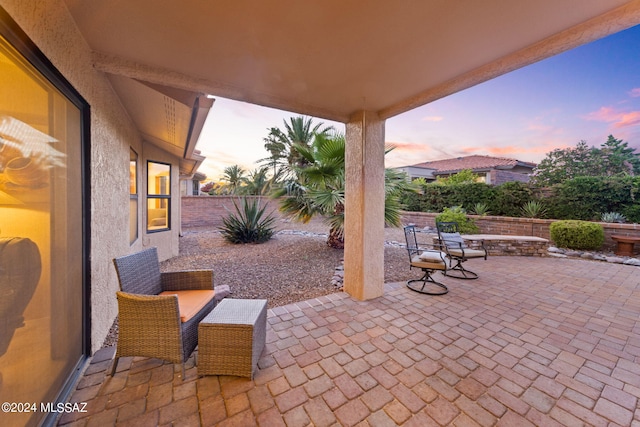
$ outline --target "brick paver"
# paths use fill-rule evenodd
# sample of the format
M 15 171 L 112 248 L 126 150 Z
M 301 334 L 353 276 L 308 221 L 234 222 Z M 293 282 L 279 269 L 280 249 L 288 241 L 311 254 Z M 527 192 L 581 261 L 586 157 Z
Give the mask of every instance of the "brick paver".
M 186 364 L 186 377 L 183 382 L 179 366 L 148 358 L 122 358 L 115 378 L 108 377 L 113 348 L 98 351 L 71 398 L 71 402 L 87 402 L 87 413 L 64 414 L 57 425 L 81 426 L 177 424 L 181 425 L 304 426 L 308 425 L 507 426 L 640 425 L 640 272 L 637 267 L 575 259 L 508 257 L 491 257 L 486 261 L 472 261 L 481 278 L 472 282 L 443 277 L 451 292 L 438 298 L 410 292 L 402 283 L 386 284 L 384 297 L 362 302 L 341 293 L 269 310 L 267 344 L 254 379 L 219 376 L 198 378 L 193 355 Z

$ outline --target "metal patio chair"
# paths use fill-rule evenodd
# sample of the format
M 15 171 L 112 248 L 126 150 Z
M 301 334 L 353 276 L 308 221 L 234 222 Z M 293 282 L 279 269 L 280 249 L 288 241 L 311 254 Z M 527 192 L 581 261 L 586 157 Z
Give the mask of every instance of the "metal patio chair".
M 433 278 L 432 274 L 439 271 L 446 275 L 447 265 L 445 261 L 446 254 L 436 249 L 419 248 L 417 241 L 415 226 L 411 225 L 404 227 L 406 246 L 409 255 L 410 263 L 410 268 L 418 268 L 422 270 L 424 274 L 420 279 L 414 279 L 407 281 L 407 287 L 413 291 L 429 295 L 443 295 L 448 292 L 448 288 L 442 283 L 438 282 Z
M 449 267 L 445 275 L 455 278 L 462 279 L 478 279 L 478 274 L 465 268 L 462 264 L 471 258 L 482 258 L 487 259 L 487 251 L 482 240 L 480 243 L 480 249 L 474 249 L 467 247 L 459 231 L 459 227 L 457 222 L 437 222 L 436 225 L 439 241 L 449 260 Z

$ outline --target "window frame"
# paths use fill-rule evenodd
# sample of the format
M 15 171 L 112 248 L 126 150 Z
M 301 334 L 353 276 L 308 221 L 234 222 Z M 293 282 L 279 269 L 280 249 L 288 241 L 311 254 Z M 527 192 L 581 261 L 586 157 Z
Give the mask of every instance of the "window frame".
M 155 233 L 169 231 L 171 230 L 171 217 L 172 185 L 172 165 L 169 163 L 152 160 L 147 160 L 147 175 L 146 198 L 147 196 L 146 205 L 146 229 L 147 233 Z M 169 168 L 167 188 L 168 194 L 152 194 L 149 190 L 150 181 L 152 178 L 150 175 L 151 168 L 150 167 L 151 164 L 166 166 Z M 161 228 L 149 228 L 149 202 L 154 200 L 165 200 L 167 207 L 167 222 L 165 227 Z
M 139 239 L 139 197 L 138 172 L 139 154 L 130 146 L 130 164 L 129 162 L 130 170 L 130 216 L 129 220 L 130 224 L 130 245 L 133 245 Z M 134 216 L 132 219 L 131 212 L 132 214 L 131 206 L 135 201 L 135 209 Z M 131 233 L 134 225 L 132 221 L 135 221 L 135 238 Z M 132 164 L 134 161 L 133 168 L 133 177 L 132 174 Z M 132 186 L 134 191 L 132 193 Z

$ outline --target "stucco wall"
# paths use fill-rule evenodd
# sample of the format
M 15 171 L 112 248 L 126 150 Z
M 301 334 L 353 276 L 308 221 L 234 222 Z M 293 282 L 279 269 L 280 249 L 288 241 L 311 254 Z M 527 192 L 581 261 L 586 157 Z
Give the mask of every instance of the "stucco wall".
M 64 3 L 60 0 L 35 1 L 15 0 L 0 0 L 0 4 L 53 64 L 87 101 L 91 108 L 91 244 L 90 250 L 91 268 L 91 346 L 93 352 L 100 347 L 117 313 L 115 294 L 118 286 L 112 258 L 140 249 L 146 244 L 157 244 L 162 246 L 161 253 L 164 258 L 177 253 L 179 222 L 179 216 L 173 215 L 172 231 L 162 236 L 155 236 L 145 239 L 144 226 L 140 225 L 139 240 L 133 245 L 129 245 L 129 146 L 133 147 L 139 154 L 142 162 L 146 154 L 156 156 L 155 152 L 142 142 L 139 135 L 104 74 L 93 69 L 90 49 L 77 29 Z M 179 211 L 177 168 L 174 163 L 173 189 L 175 213 Z M 142 224 L 142 211 L 145 201 L 141 196 L 139 204 L 139 217 Z M 140 195 L 144 194 L 143 181 L 139 179 Z

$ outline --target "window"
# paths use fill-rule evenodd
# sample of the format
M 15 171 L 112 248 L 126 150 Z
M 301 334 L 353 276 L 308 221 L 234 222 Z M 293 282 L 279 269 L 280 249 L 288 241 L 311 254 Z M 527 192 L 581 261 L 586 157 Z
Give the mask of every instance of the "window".
M 138 154 L 132 149 L 130 149 L 130 212 L 129 210 L 130 218 L 130 244 L 132 244 L 138 239 L 138 200 L 137 177 Z
M 147 230 L 151 232 L 168 230 L 170 222 L 171 184 L 171 165 L 149 161 L 147 165 L 148 179 L 147 183 L 148 187 L 147 194 Z

